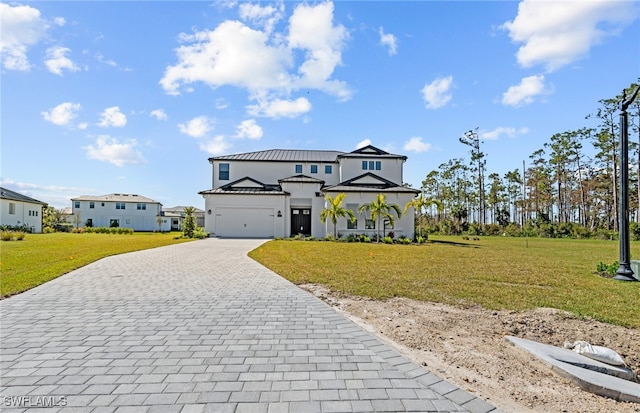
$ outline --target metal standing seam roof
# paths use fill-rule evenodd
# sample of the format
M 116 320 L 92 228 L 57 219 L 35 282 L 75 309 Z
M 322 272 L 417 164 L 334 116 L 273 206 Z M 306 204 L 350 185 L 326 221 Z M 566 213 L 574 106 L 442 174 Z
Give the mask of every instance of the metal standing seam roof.
M 3 199 L 32 203 L 44 205 L 48 205 L 46 203 L 8 189 L 0 187 L 0 198 Z
M 271 150 L 259 151 L 238 154 L 226 155 L 209 158 L 209 162 L 225 160 L 242 161 L 260 161 L 283 162 L 313 162 L 336 163 L 339 155 L 343 155 L 345 152 L 336 151 L 314 150 L 296 150 L 275 149 Z
M 135 194 L 123 194 L 113 193 L 115 194 L 110 194 L 98 196 L 94 196 L 84 195 L 70 199 L 73 201 L 97 201 L 120 202 L 130 202 L 149 203 L 153 203 L 160 204 L 160 202 L 154 200 L 146 197 Z

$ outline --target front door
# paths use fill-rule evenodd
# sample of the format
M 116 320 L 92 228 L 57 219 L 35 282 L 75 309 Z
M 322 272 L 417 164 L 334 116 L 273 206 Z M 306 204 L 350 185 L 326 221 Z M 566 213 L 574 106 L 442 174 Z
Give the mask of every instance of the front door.
M 298 234 L 307 235 L 311 235 L 311 209 L 293 208 L 291 210 L 291 235 L 294 236 Z

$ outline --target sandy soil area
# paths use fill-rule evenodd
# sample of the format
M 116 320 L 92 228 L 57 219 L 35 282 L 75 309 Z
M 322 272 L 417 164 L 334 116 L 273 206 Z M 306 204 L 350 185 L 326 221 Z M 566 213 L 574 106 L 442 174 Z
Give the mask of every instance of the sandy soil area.
M 567 313 L 552 309 L 541 309 L 521 313 L 509 311 L 492 311 L 477 307 L 462 308 L 401 298 L 382 301 L 336 294 L 321 286 L 308 284 L 299 286 L 312 293 L 394 346 L 401 353 L 440 377 L 485 400 L 508 413 L 548 413 L 553 412 L 598 413 L 605 412 L 640 413 L 640 404 L 619 402 L 583 391 L 571 382 L 553 373 L 548 366 L 529 354 L 505 342 L 504 336 L 510 335 L 561 347 L 566 343 L 580 340 L 614 349 L 622 356 L 630 369 L 640 375 L 640 330 L 621 327 L 586 319 L 579 319 Z

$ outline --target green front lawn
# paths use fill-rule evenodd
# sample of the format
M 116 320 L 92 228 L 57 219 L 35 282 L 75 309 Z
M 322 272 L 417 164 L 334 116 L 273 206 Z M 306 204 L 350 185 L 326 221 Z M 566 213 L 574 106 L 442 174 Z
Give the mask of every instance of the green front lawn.
M 619 257 L 617 241 L 529 238 L 527 248 L 525 238 L 495 237 L 483 237 L 478 241 L 466 241 L 459 237 L 433 236 L 427 245 L 399 245 L 276 240 L 265 244 L 250 253 L 251 257 L 296 284 L 311 283 L 324 284 L 334 291 L 379 299 L 398 297 L 460 305 L 480 305 L 489 309 L 511 309 L 516 311 L 541 307 L 550 307 L 624 326 L 640 328 L 638 309 L 640 301 L 640 282 L 621 282 L 596 275 L 597 262 L 613 263 Z M 640 257 L 640 243 L 631 243 L 632 256 Z
M 176 239 L 181 233 L 135 233 L 131 235 L 89 234 L 56 233 L 52 234 L 29 234 L 21 241 L 4 241 L 0 243 L 0 295 L 4 297 L 22 292 L 104 257 L 117 254 L 190 241 L 192 239 Z

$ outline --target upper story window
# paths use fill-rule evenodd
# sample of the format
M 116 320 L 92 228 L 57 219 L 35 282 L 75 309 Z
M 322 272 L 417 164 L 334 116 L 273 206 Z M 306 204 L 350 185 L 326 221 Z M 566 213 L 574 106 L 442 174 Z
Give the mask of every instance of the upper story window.
M 146 203 L 138 203 L 137 206 L 137 210 L 146 210 Z
M 362 170 L 381 170 L 381 161 L 362 161 Z
M 74 201 L 74 208 L 76 209 L 80 209 L 80 201 Z
M 94 201 L 90 201 L 89 203 L 89 207 L 90 209 L 94 209 L 95 208 L 95 204 Z
M 116 210 L 122 210 L 126 209 L 126 203 L 124 202 L 116 202 Z
M 332 174 L 332 165 L 325 165 L 325 174 Z
M 310 170 L 311 173 L 313 174 L 317 174 L 318 172 L 318 165 L 311 165 Z
M 229 172 L 230 170 L 230 165 L 227 163 L 220 163 L 219 166 L 219 180 L 229 180 L 230 178 Z
M 295 167 L 295 173 L 299 174 L 302 173 L 303 169 L 303 166 L 300 164 L 296 164 Z
M 15 213 L 15 203 L 9 203 L 9 213 L 10 215 L 14 215 Z

